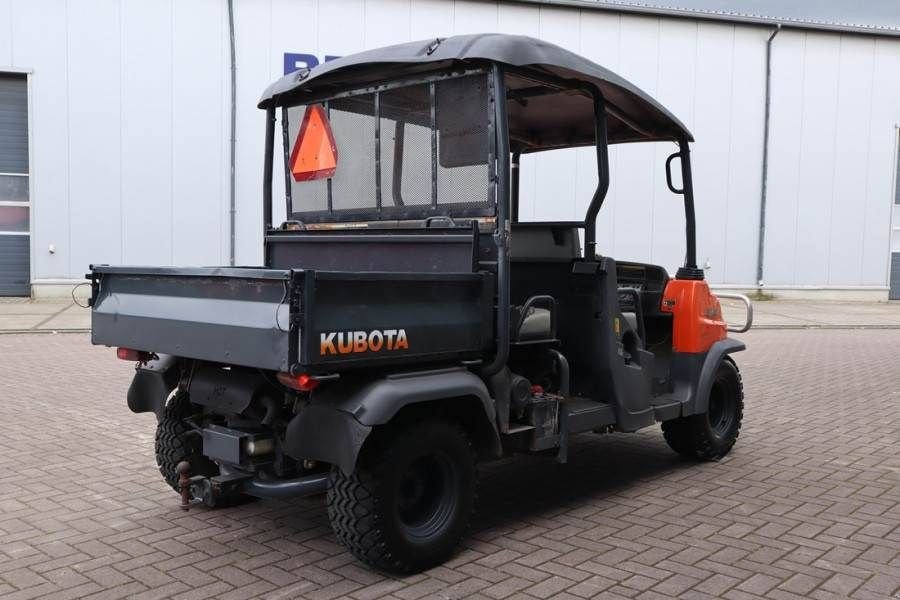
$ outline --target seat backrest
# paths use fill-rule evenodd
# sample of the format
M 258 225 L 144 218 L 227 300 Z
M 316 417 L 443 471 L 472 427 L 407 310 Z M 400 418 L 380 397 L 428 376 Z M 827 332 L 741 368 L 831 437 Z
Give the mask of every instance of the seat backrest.
M 566 262 L 579 258 L 581 254 L 580 241 L 578 233 L 578 228 L 568 223 L 512 223 L 510 247 L 510 260 L 528 262 Z

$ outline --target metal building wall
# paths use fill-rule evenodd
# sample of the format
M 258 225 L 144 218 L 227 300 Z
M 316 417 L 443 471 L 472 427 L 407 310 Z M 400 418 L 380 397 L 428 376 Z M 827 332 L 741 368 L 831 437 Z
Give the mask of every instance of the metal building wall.
M 219 0 L 198 0 L 189 2 L 102 0 L 78 3 L 61 0 L 0 0 L 0 70 L 7 66 L 29 70 L 32 116 L 32 278 L 41 282 L 81 278 L 90 263 L 171 264 L 220 264 L 228 258 L 227 203 L 227 50 L 225 4 Z
M 0 0 L 0 65 L 32 70 L 33 276 L 39 280 L 79 278 L 89 263 L 223 264 L 228 260 L 228 37 L 225 0 L 65 2 L 61 0 Z M 242 0 L 235 2 L 238 82 L 237 86 L 237 263 L 253 264 L 261 261 L 260 198 L 263 116 L 254 106 L 263 87 L 282 74 L 284 52 L 337 55 L 400 41 L 482 31 L 525 33 L 565 46 L 619 72 L 669 106 L 695 133 L 694 158 L 699 228 L 698 257 L 714 283 L 753 285 L 755 280 L 767 28 L 503 2 L 435 0 Z M 769 285 L 887 288 L 895 129 L 900 120 L 900 39 L 785 30 L 775 39 L 765 282 Z M 658 262 L 673 270 L 684 256 L 680 199 L 667 192 L 661 165 L 670 145 L 620 147 L 613 151 L 613 183 L 600 217 L 600 248 L 613 256 Z M 576 157 L 548 156 L 523 169 L 523 217 L 572 218 L 583 214 L 594 181 L 590 152 L 578 151 Z M 276 198 L 284 184 L 276 177 Z

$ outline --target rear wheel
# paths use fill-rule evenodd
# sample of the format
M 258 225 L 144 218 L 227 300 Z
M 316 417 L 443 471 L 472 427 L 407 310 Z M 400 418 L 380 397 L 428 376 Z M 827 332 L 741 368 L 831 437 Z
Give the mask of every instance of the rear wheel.
M 328 514 L 336 536 L 357 558 L 376 568 L 393 573 L 417 572 L 439 564 L 449 558 L 467 529 L 475 501 L 476 481 L 474 451 L 468 438 L 458 425 L 444 421 L 427 421 L 423 423 L 411 423 L 404 427 L 391 427 L 366 443 L 354 474 L 348 475 L 336 468 L 332 471 L 328 495 Z
M 729 452 L 739 436 L 743 415 L 743 390 L 741 377 L 738 368 L 731 359 L 725 358 L 718 367 L 710 391 L 707 412 L 664 422 L 661 427 L 668 445 L 675 451 L 685 457 L 703 460 L 718 460 Z
M 213 476 L 219 473 L 217 465 L 202 454 L 202 439 L 185 421 L 193 412 L 188 396 L 182 393 L 176 393 L 166 405 L 163 417 L 158 424 L 156 432 L 155 443 L 156 460 L 161 474 L 167 483 L 176 491 L 180 491 L 176 467 L 180 461 L 187 461 L 190 465 L 190 475 L 198 475 Z

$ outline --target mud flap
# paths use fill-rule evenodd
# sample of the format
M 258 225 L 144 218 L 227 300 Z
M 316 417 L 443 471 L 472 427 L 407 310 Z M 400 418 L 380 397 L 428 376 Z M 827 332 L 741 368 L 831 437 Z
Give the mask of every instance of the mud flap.
M 710 390 L 719 366 L 726 355 L 746 349 L 746 345 L 741 341 L 731 338 L 727 338 L 716 342 L 712 345 L 707 353 L 701 369 L 698 382 L 693 400 L 693 409 L 692 414 L 701 414 L 707 411 Z
M 312 402 L 290 421 L 286 431 L 285 452 L 293 458 L 319 460 L 337 465 L 348 475 L 353 471 L 359 451 L 373 427 L 389 423 L 401 409 L 409 405 L 444 399 L 466 397 L 475 399 L 478 433 L 481 444 L 491 455 L 499 456 L 502 449 L 494 418 L 495 411 L 493 402 L 482 380 L 464 368 L 451 368 L 424 372 L 389 375 L 376 381 L 349 380 L 327 385 L 314 393 Z
M 137 413 L 152 412 L 156 414 L 158 420 L 162 418 L 163 412 L 170 393 L 177 385 L 179 376 L 179 369 L 175 368 L 178 358 L 167 355 L 160 355 L 159 358 L 137 366 L 135 375 L 127 393 L 127 405 L 131 411 Z
M 350 413 L 322 404 L 311 404 L 289 422 L 287 429 L 284 446 L 284 452 L 295 459 L 310 459 L 322 461 L 336 465 L 346 474 L 351 474 L 355 466 L 357 456 L 372 427 L 362 424 Z

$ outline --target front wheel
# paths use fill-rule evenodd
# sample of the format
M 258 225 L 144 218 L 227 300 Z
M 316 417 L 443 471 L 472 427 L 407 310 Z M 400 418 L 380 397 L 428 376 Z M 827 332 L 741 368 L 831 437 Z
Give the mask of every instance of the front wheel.
M 387 428 L 366 442 L 354 473 L 347 475 L 337 468 L 333 469 L 327 496 L 328 512 L 332 527 L 338 540 L 362 561 L 376 568 L 393 573 L 413 573 L 437 565 L 449 558 L 465 532 L 475 503 L 476 487 L 475 457 L 471 442 L 459 425 L 446 421 L 426 421 Z
M 718 460 L 726 455 L 731 449 L 739 436 L 743 415 L 743 387 L 740 373 L 734 362 L 726 357 L 718 367 L 710 391 L 707 412 L 663 422 L 662 429 L 668 445 L 675 451 L 685 457 L 703 460 Z

